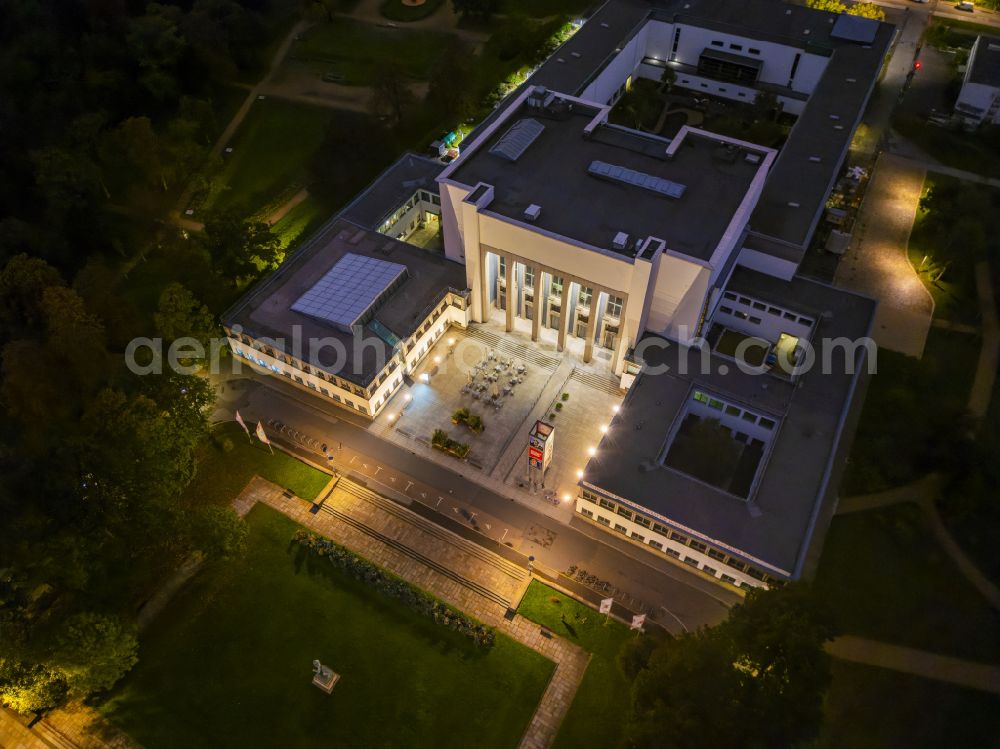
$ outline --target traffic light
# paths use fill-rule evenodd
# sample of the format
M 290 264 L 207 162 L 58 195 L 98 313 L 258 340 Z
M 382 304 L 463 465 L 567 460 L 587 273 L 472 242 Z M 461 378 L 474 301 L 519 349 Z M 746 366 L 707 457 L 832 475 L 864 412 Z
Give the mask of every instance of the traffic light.
M 921 61 L 917 60 L 914 63 L 914 70 L 920 70 L 922 66 L 922 65 Z

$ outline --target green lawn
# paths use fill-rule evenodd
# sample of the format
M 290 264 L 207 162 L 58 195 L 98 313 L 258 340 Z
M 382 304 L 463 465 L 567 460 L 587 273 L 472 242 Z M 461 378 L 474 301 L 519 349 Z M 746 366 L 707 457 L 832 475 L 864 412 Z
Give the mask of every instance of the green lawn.
M 280 220 L 272 226 L 272 231 L 280 238 L 282 247 L 287 248 L 295 245 L 298 241 L 308 238 L 312 232 L 329 219 L 336 209 L 326 200 L 311 193 L 303 202 L 293 208 Z
M 322 560 L 289 543 L 298 525 L 268 507 L 258 506 L 251 512 L 249 549 L 244 559 L 207 566 L 179 595 L 143 635 L 139 663 L 101 707 L 105 715 L 148 749 L 252 747 L 404 747 L 509 748 L 517 745 L 554 669 L 552 662 L 500 634 L 493 648 L 483 651 L 466 639 L 343 575 Z M 331 696 L 311 685 L 313 658 L 321 660 L 342 676 Z
M 255 474 L 286 488 L 303 498 L 312 500 L 330 480 L 329 476 L 278 450 L 272 456 L 267 447 L 254 438 L 252 444 L 243 431 L 234 421 L 216 427 L 211 440 L 207 441 L 200 451 L 196 476 L 185 492 L 200 503 L 230 503 L 242 490 Z M 252 432 L 256 424 L 248 424 Z
M 198 212 L 202 215 L 213 209 L 233 207 L 251 216 L 290 197 L 306 182 L 308 163 L 323 141 L 327 126 L 332 116 L 356 116 L 327 109 L 272 99 L 255 102 L 231 143 L 234 152 L 224 155 L 224 165 L 214 187 Z
M 616 620 L 605 621 L 605 616 L 537 581 L 532 581 L 518 609 L 518 613 L 531 620 L 545 625 L 557 635 L 577 644 L 593 654 L 578 691 L 554 744 L 555 749 L 576 749 L 580 747 L 605 747 L 612 749 L 619 745 L 630 706 L 630 685 L 617 666 L 616 657 L 627 638 L 641 636 Z
M 893 119 L 893 127 L 906 138 L 912 141 L 930 156 L 946 165 L 990 177 L 1000 177 L 1000 150 L 997 146 L 996 138 L 989 138 L 978 132 L 967 132 L 928 125 L 924 118 L 911 115 L 899 115 Z
M 815 582 L 816 589 L 832 606 L 845 633 L 984 662 L 1000 663 L 1000 617 L 960 575 L 932 537 L 918 508 L 911 505 L 900 506 L 835 517 L 826 540 Z
M 884 349 L 878 351 L 878 372 L 872 376 L 841 491 L 846 496 L 875 491 L 908 483 L 935 469 L 954 444 L 953 437 L 964 428 L 963 416 L 980 349 L 980 341 L 976 336 L 930 328 L 923 358 L 919 360 Z
M 390 61 L 400 64 L 413 79 L 426 79 L 450 38 L 450 34 L 432 31 L 382 27 L 345 18 L 339 18 L 334 21 L 317 25 L 307 31 L 291 50 L 290 57 L 295 60 L 324 63 L 327 72 L 341 77 L 343 83 L 351 85 L 369 85 L 379 64 Z
M 825 718 L 819 739 L 812 745 L 812 749 L 903 749 L 938 749 L 945 746 L 966 749 L 986 749 L 1000 746 L 997 730 L 997 714 L 1000 709 L 1000 700 L 997 696 L 883 669 L 833 660 L 833 681 L 825 702 Z

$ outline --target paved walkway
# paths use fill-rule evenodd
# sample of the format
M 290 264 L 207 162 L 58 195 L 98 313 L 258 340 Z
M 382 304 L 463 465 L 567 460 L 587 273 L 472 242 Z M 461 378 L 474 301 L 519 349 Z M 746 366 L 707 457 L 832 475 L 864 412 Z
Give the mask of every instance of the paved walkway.
M 299 20 L 293 27 L 282 41 L 272 58 L 271 63 L 267 71 L 257 84 L 250 90 L 240 107 L 215 142 L 210 153 L 212 158 L 218 157 L 244 120 L 259 95 L 275 75 L 297 36 L 310 26 L 311 22 L 304 20 Z M 188 205 L 194 190 L 194 180 L 184 191 L 178 201 L 176 209 L 173 213 L 172 218 L 180 219 L 181 215 Z
M 879 346 L 918 358 L 922 355 L 934 308 L 933 299 L 909 261 L 907 247 L 924 181 L 924 169 L 907 160 L 884 152 L 879 158 L 863 202 L 849 250 L 837 268 L 835 284 L 870 296 L 879 301 L 873 328 L 873 336 Z
M 522 740 L 524 749 L 542 749 L 552 742 L 580 684 L 590 656 L 576 645 L 555 636 L 543 636 L 539 626 L 516 614 L 511 622 L 504 618 L 508 605 L 515 608 L 530 581 L 523 569 L 465 539 L 439 527 L 407 509 L 392 504 L 343 477 L 316 514 L 311 502 L 286 494 L 279 486 L 255 477 L 236 501 L 240 511 L 259 501 L 283 513 L 300 524 L 347 547 L 554 661 L 557 666 Z M 433 558 L 424 555 L 433 551 Z
M 875 666 L 969 688 L 1000 694 L 1000 667 L 949 657 L 892 644 L 850 636 L 838 637 L 827 645 L 827 653 L 838 659 Z
M 957 567 L 960 572 L 996 610 L 1000 611 L 1000 588 L 987 577 L 964 551 L 948 530 L 941 518 L 936 506 L 935 501 L 944 483 L 942 474 L 932 473 L 910 484 L 881 492 L 841 499 L 837 509 L 838 514 L 866 511 L 901 503 L 914 503 L 920 508 L 931 532 L 940 547 Z
M 978 419 L 984 418 L 988 412 L 997 377 L 998 361 L 1000 354 L 1000 327 L 989 264 L 985 260 L 976 263 L 975 270 L 976 285 L 982 316 L 982 344 L 976 372 L 969 396 L 968 409 L 971 414 Z

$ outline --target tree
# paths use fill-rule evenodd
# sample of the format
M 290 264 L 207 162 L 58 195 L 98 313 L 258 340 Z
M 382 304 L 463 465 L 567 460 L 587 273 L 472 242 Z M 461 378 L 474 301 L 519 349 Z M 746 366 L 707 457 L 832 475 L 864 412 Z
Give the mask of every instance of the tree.
M 43 323 L 42 300 L 42 293 L 50 287 L 63 286 L 64 282 L 59 272 L 45 261 L 25 254 L 20 254 L 11 258 L 0 272 L 0 334 L 9 334 L 15 330 L 35 328 Z
M 154 315 L 154 321 L 158 334 L 168 341 L 173 341 L 183 337 L 191 337 L 204 344 L 218 332 L 214 317 L 206 306 L 202 304 L 180 283 L 170 283 L 160 295 L 158 311 Z
M 668 66 L 663 69 L 660 80 L 666 91 L 670 91 L 676 81 L 677 77 L 676 70 L 672 67 Z
M 410 89 L 408 78 L 402 65 L 392 60 L 385 60 L 378 64 L 373 72 L 371 106 L 372 111 L 377 115 L 390 117 L 395 124 L 401 122 L 405 113 L 415 99 Z
M 708 746 L 741 746 L 749 749 L 796 746 L 816 735 L 820 726 L 823 695 L 830 682 L 830 662 L 823 645 L 836 634 L 830 611 L 813 597 L 807 586 L 798 582 L 776 590 L 755 589 L 748 594 L 745 602 L 732 608 L 726 621 L 718 626 L 666 641 L 653 652 L 646 667 L 638 672 L 633 688 L 633 708 L 627 736 L 631 747 L 680 749 Z
M 451 41 L 447 45 L 431 74 L 428 87 L 427 101 L 436 113 L 459 122 L 471 113 L 475 104 L 473 97 L 476 85 L 473 69 L 469 63 L 471 58 L 471 51 L 458 37 L 450 37 Z
M 231 507 L 217 506 L 210 506 L 199 509 L 194 513 L 192 521 L 192 534 L 194 545 L 210 558 L 227 559 L 241 555 L 245 552 L 248 536 L 248 525 Z
M 63 702 L 67 695 L 67 685 L 60 673 L 44 666 L 0 656 L 0 703 L 21 714 L 26 714 L 50 708 Z
M 215 213 L 206 221 L 203 236 L 203 241 L 218 271 L 235 283 L 240 279 L 253 276 L 276 265 L 280 256 L 280 239 L 272 233 L 269 226 L 264 222 L 243 220 L 233 209 Z
M 109 689 L 137 663 L 138 642 L 133 628 L 124 626 L 119 620 L 104 615 L 90 612 L 81 612 L 69 618 L 63 625 L 57 637 L 57 643 L 52 661 L 64 678 L 71 697 L 84 697 L 94 692 Z
M 880 21 L 885 20 L 885 12 L 881 7 L 871 2 L 854 2 L 849 6 L 838 0 L 808 0 L 807 5 L 811 8 L 840 14 L 841 13 L 858 16 Z

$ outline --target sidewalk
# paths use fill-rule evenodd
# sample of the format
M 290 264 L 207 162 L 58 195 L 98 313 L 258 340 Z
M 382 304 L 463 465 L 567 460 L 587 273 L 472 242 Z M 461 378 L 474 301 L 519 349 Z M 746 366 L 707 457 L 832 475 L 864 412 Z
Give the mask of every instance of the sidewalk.
M 842 636 L 828 644 L 826 650 L 832 656 L 839 659 L 888 669 L 969 688 L 1000 694 L 1000 667 L 935 654 L 924 651 L 852 636 Z

